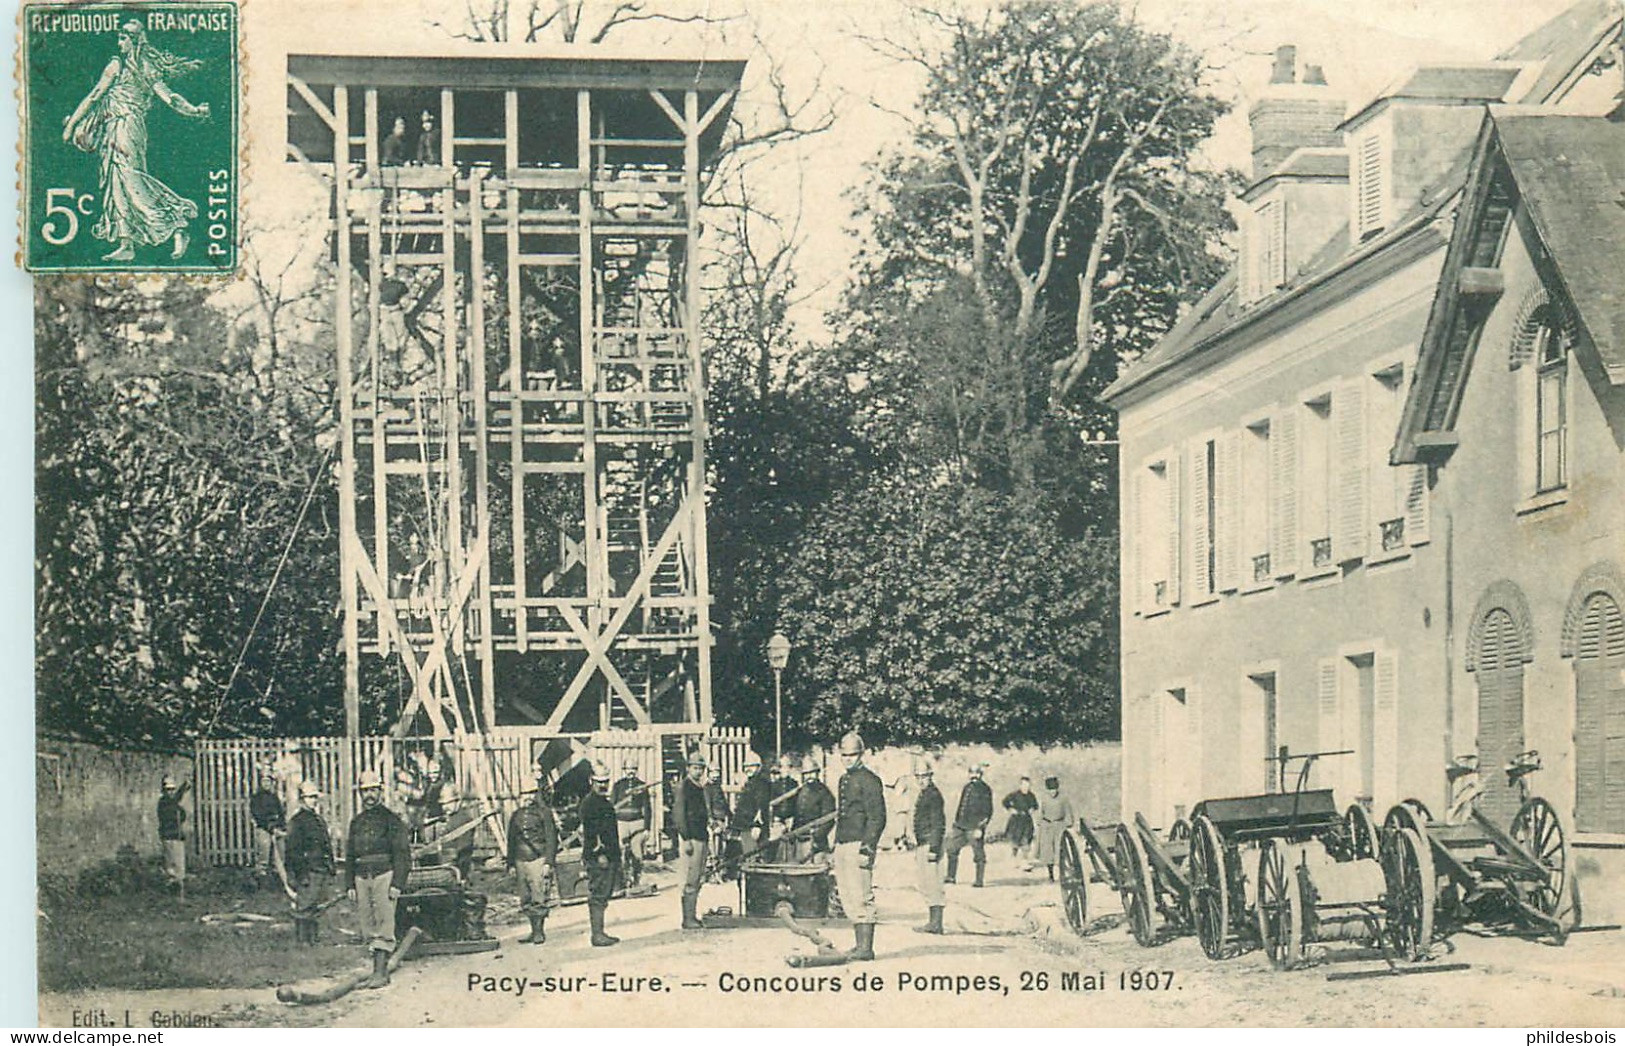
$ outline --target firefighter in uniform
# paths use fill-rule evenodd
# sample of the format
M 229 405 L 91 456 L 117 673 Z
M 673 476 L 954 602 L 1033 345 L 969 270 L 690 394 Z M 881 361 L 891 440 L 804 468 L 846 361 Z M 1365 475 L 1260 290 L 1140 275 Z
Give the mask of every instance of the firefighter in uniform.
M 821 780 L 821 771 L 818 765 L 809 759 L 802 774 L 801 786 L 794 800 L 794 828 L 799 829 L 824 817 L 836 810 L 836 799 L 829 789 Z M 814 830 L 808 842 L 812 853 L 830 853 L 833 825 L 827 825 Z
M 354 816 L 349 827 L 344 876 L 347 895 L 356 905 L 360 934 L 372 953 L 373 974 L 362 986 L 377 989 L 389 984 L 388 959 L 395 946 L 396 903 L 405 888 L 411 866 L 410 833 L 404 821 L 383 804 L 382 781 L 377 771 L 367 770 L 360 775 L 359 790 L 363 809 Z
M 774 834 L 782 836 L 794 826 L 796 799 L 800 791 L 799 772 L 800 768 L 797 760 L 790 756 L 782 756 L 777 766 L 776 774 L 772 779 L 772 802 L 770 824 L 770 836 Z
M 289 823 L 286 839 L 286 869 L 295 891 L 294 919 L 297 943 L 314 946 L 318 940 L 320 912 L 327 899 L 336 868 L 330 829 L 317 809 L 322 792 L 313 781 L 304 781 L 299 788 L 300 807 Z
M 933 782 L 933 766 L 922 756 L 916 763 L 914 774 L 918 783 L 912 820 L 917 876 L 919 890 L 928 907 L 928 919 L 925 925 L 916 928 L 917 933 L 942 934 L 945 903 L 943 853 L 946 824 L 944 798 Z
M 706 766 L 704 755 L 697 749 L 687 756 L 685 776 L 675 786 L 673 797 L 673 821 L 679 849 L 682 879 L 681 909 L 682 913 L 681 929 L 688 930 L 705 928 L 698 915 L 698 900 L 706 869 L 709 852 L 709 827 L 706 795 L 704 785 Z
M 752 852 L 765 842 L 768 808 L 772 795 L 771 783 L 767 775 L 762 772 L 762 760 L 752 753 L 742 765 L 747 778 L 741 789 L 733 813 L 730 829 L 740 836 L 745 853 Z
M 178 787 L 172 776 L 164 775 L 161 781 L 161 793 L 157 806 L 157 819 L 166 881 L 184 897 L 184 887 L 186 872 L 186 841 L 185 824 L 187 814 L 181 802 L 190 786 L 189 780 Z
M 726 792 L 723 785 L 723 774 L 720 766 L 713 766 L 709 769 L 707 781 L 704 788 L 706 799 L 712 846 L 719 857 L 727 828 L 732 816 L 732 809 Z
M 652 804 L 649 787 L 639 776 L 635 764 L 627 763 L 624 767 L 622 777 L 614 783 L 610 796 L 618 823 L 618 832 L 628 865 L 625 870 L 627 884 L 636 884 L 641 878 L 643 848 L 652 820 Z
M 559 835 L 555 816 L 549 803 L 550 791 L 547 765 L 539 758 L 534 765 L 535 786 L 528 801 L 517 809 L 510 819 L 507 832 L 508 844 L 507 865 L 515 870 L 520 885 L 521 905 L 530 923 L 531 932 L 520 943 L 541 944 L 545 942 L 545 921 L 552 908 L 559 903 L 556 870 Z
M 583 798 L 580 805 L 580 819 L 582 834 L 582 865 L 588 880 L 588 905 L 591 930 L 591 944 L 596 947 L 612 946 L 620 940 L 605 933 L 605 917 L 610 898 L 621 882 L 622 866 L 620 841 L 615 807 L 609 797 L 610 779 L 609 769 L 600 763 L 593 763 L 591 789 Z
M 877 919 L 873 882 L 874 861 L 886 821 L 885 790 L 880 778 L 863 763 L 864 741 L 856 732 L 849 732 L 839 742 L 839 755 L 847 770 L 840 781 L 835 840 L 834 867 L 841 904 L 854 929 L 855 947 L 848 955 L 852 961 L 868 961 L 874 958 L 873 946 Z
M 970 776 L 961 792 L 953 823 L 946 840 L 947 868 L 945 882 L 956 883 L 959 854 L 965 845 L 971 846 L 975 867 L 975 887 L 983 887 L 986 859 L 984 838 L 986 828 L 993 815 L 993 801 L 991 789 L 982 779 L 983 769 L 980 764 L 973 764 L 969 771 Z

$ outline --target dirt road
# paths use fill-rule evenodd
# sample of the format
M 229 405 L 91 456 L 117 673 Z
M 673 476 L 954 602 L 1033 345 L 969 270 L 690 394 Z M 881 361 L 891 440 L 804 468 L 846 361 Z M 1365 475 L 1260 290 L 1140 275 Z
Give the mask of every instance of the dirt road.
M 657 874 L 658 896 L 613 903 L 608 920 L 621 945 L 595 950 L 586 941 L 584 908 L 556 912 L 543 947 L 516 943 L 523 926 L 493 926 L 504 943 L 497 952 L 412 961 L 386 990 L 360 991 L 327 1006 L 293 1007 L 276 1002 L 273 993 L 211 991 L 50 996 L 42 1000 L 42 1022 L 63 1024 L 72 1010 L 147 1013 L 205 1016 L 222 1024 L 301 1026 L 552 1026 L 573 1024 L 766 1026 L 847 1025 L 1022 1026 L 1026 1025 L 1465 1026 L 1625 1026 L 1625 932 L 1578 933 L 1562 949 L 1524 939 L 1454 936 L 1440 962 L 1471 964 L 1466 971 L 1328 982 L 1329 971 L 1382 970 L 1383 964 L 1333 944 L 1318 967 L 1281 974 L 1258 951 L 1213 963 L 1190 937 L 1141 950 L 1120 924 L 1117 897 L 1099 885 L 1090 890 L 1092 933 L 1080 939 L 1060 922 L 1056 891 L 1043 875 L 1022 873 L 1005 853 L 994 856 L 985 889 L 949 886 L 948 936 L 936 938 L 910 932 L 924 913 L 911 883 L 912 854 L 882 853 L 878 868 L 881 917 L 874 963 L 810 970 L 791 969 L 783 957 L 812 947 L 781 928 L 679 933 L 678 900 L 670 877 Z M 701 909 L 739 903 L 731 887 L 712 885 L 702 894 Z M 825 930 L 842 948 L 851 944 L 849 929 L 838 923 Z M 961 878 L 971 878 L 967 852 Z

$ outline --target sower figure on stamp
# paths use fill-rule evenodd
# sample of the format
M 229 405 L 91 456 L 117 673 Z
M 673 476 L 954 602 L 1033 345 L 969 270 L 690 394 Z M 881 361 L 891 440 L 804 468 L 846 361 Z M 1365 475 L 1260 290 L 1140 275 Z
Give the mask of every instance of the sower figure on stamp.
M 588 904 L 592 946 L 601 947 L 618 944 L 620 939 L 607 934 L 605 927 L 607 907 L 614 890 L 620 885 L 622 872 L 621 849 L 615 808 L 609 797 L 610 775 L 608 768 L 600 763 L 593 763 L 591 789 L 583 798 L 580 807 L 580 819 L 582 834 L 582 865 L 588 880 Z
M 350 822 L 346 852 L 345 881 L 347 895 L 356 905 L 360 935 L 372 953 L 373 974 L 362 986 L 376 989 L 389 984 L 388 959 L 395 946 L 396 903 L 406 885 L 411 865 L 409 828 L 398 816 L 383 805 L 382 781 L 377 771 L 367 770 L 360 775 L 359 790 L 363 808 Z
M 1001 806 L 1010 813 L 1006 828 L 1006 837 L 1012 848 L 1012 856 L 1021 861 L 1030 855 L 1034 834 L 1033 814 L 1039 806 L 1037 797 L 1032 794 L 1030 777 L 1022 776 L 1017 789 L 1004 797 Z M 1031 864 L 1025 866 L 1030 870 Z
M 1045 795 L 1039 799 L 1039 817 L 1036 853 L 1037 861 L 1046 866 L 1050 880 L 1054 881 L 1056 864 L 1060 840 L 1065 830 L 1074 820 L 1073 811 L 1069 800 L 1060 794 L 1060 783 L 1058 777 L 1050 776 L 1045 779 Z
M 918 787 L 912 818 L 917 876 L 920 892 L 928 907 L 927 923 L 915 928 L 917 933 L 942 934 L 945 903 L 943 853 L 946 828 L 945 804 L 941 793 L 934 784 L 934 770 L 929 760 L 923 756 L 916 762 L 914 774 Z
M 685 930 L 704 929 L 698 914 L 698 901 L 709 855 L 709 825 L 706 793 L 703 784 L 706 772 L 706 758 L 698 748 L 687 756 L 685 776 L 678 782 L 674 791 L 672 808 L 674 825 L 678 841 L 682 881 L 681 908 L 682 913 L 681 928 Z
M 877 913 L 874 894 L 873 871 L 876 854 L 886 823 L 885 788 L 879 777 L 863 764 L 864 742 L 857 732 L 848 732 L 839 743 L 839 755 L 847 770 L 840 781 L 835 841 L 834 867 L 841 904 L 854 929 L 855 947 L 847 956 L 854 961 L 872 960 Z
M 975 867 L 974 887 L 983 887 L 986 861 L 984 835 L 993 813 L 992 789 L 982 780 L 983 768 L 980 764 L 973 764 L 969 771 L 970 776 L 960 794 L 952 827 L 946 839 L 947 868 L 945 882 L 956 883 L 959 853 L 967 845 L 971 846 Z
M 320 913 L 328 899 L 332 878 L 336 870 L 330 829 L 317 809 L 322 792 L 313 781 L 304 781 L 299 788 L 300 808 L 289 823 L 286 839 L 286 868 L 295 890 L 294 919 L 297 943 L 314 946 L 318 942 Z
M 166 80 L 201 67 L 201 61 L 181 58 L 150 45 L 143 24 L 132 19 L 121 26 L 117 36 L 118 54 L 109 61 L 96 84 L 64 122 L 62 138 L 82 150 L 98 154 L 102 213 L 92 231 L 94 237 L 117 245 L 103 260 L 133 261 L 136 246 L 154 246 L 173 238 L 172 258 L 182 258 L 190 241 L 185 227 L 198 216 L 198 203 L 184 198 L 147 171 L 148 134 L 147 115 L 155 97 L 184 118 L 205 119 L 211 114 L 208 104 L 193 105 L 169 86 Z
M 534 765 L 534 788 L 527 801 L 516 810 L 509 820 L 507 864 L 514 870 L 519 882 L 522 909 L 530 922 L 530 934 L 520 939 L 522 943 L 541 944 L 545 942 L 545 920 L 559 901 L 556 872 L 556 861 L 559 844 L 558 826 L 550 803 L 551 789 L 547 764 L 539 757 Z
M 178 788 L 172 776 L 166 775 L 161 779 L 161 793 L 157 806 L 157 818 L 165 878 L 183 898 L 186 869 L 186 835 L 185 831 L 186 811 L 180 804 L 190 786 L 190 782 L 183 783 Z

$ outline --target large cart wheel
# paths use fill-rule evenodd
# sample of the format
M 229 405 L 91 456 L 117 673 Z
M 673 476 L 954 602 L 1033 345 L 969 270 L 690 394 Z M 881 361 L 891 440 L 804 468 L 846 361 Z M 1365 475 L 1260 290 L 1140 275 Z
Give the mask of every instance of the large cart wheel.
M 1382 828 L 1386 831 L 1394 831 L 1406 829 L 1416 830 L 1425 837 L 1425 826 L 1431 821 L 1431 817 L 1425 805 L 1414 799 L 1408 799 L 1391 808 L 1385 817 Z
M 1350 859 L 1377 859 L 1380 848 L 1380 841 L 1377 827 L 1369 811 L 1361 803 L 1353 803 L 1346 811 L 1343 818 L 1343 834 Z
M 1300 962 L 1304 952 L 1304 930 L 1301 891 L 1296 873 L 1289 859 L 1293 852 L 1281 838 L 1266 839 L 1260 851 L 1257 885 L 1256 918 L 1260 940 L 1273 965 L 1278 969 L 1291 969 Z
M 1546 799 L 1537 797 L 1526 801 L 1512 820 L 1510 835 L 1539 862 L 1543 877 L 1509 876 L 1506 880 L 1509 886 L 1523 902 L 1556 921 L 1560 940 L 1579 923 L 1578 896 L 1571 869 L 1567 834 L 1558 813 Z
M 1067 923 L 1075 933 L 1082 934 L 1087 922 L 1087 878 L 1085 874 L 1078 839 L 1071 829 L 1065 829 L 1060 840 L 1058 857 L 1059 877 L 1064 912 Z
M 1226 865 L 1224 843 L 1215 824 L 1204 814 L 1194 820 L 1187 870 L 1191 890 L 1190 913 L 1204 953 L 1211 959 L 1223 959 L 1230 920 L 1230 886 Z
M 1155 897 L 1149 860 L 1143 845 L 1132 824 L 1118 825 L 1116 836 L 1116 847 L 1120 877 L 1118 884 L 1126 919 L 1137 943 L 1144 947 L 1151 947 L 1157 942 L 1153 921 L 1153 906 Z
M 1180 817 L 1174 821 L 1168 832 L 1168 841 L 1173 842 L 1188 840 L 1191 835 L 1191 823 Z
M 1414 828 L 1401 828 L 1388 832 L 1381 850 L 1385 887 L 1385 913 L 1383 931 L 1387 943 L 1393 952 L 1409 961 L 1415 961 L 1425 956 L 1431 944 L 1434 924 L 1436 881 L 1430 843 Z

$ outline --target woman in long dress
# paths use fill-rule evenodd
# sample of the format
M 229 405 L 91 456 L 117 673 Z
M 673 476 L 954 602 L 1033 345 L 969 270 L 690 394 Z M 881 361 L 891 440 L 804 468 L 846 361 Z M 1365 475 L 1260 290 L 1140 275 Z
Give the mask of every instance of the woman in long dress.
M 1033 814 L 1039 806 L 1037 797 L 1032 794 L 1030 777 L 1022 776 L 1016 790 L 1005 796 L 1002 802 L 1003 808 L 1010 812 L 1006 827 L 1006 839 L 1011 844 L 1013 857 L 1020 861 L 1029 858 L 1034 837 L 1034 827 Z M 1029 871 L 1031 867 L 1029 862 L 1026 867 Z
M 1051 776 L 1045 779 L 1045 793 L 1039 800 L 1037 832 L 1036 836 L 1037 862 L 1046 865 L 1049 877 L 1053 881 L 1060 840 L 1066 828 L 1070 827 L 1074 817 L 1070 800 L 1060 793 L 1059 777 Z
M 197 68 L 202 62 L 178 57 L 150 45 L 140 22 L 128 21 L 121 28 L 117 37 L 120 54 L 109 61 L 96 85 L 64 122 L 63 138 L 83 150 L 99 154 L 102 213 L 93 229 L 93 236 L 117 245 L 103 260 L 126 261 L 133 259 L 136 246 L 154 246 L 173 238 L 172 258 L 181 258 L 190 240 L 185 227 L 198 215 L 198 205 L 184 198 L 147 172 L 147 113 L 155 97 L 183 116 L 202 120 L 210 115 L 208 104 L 194 105 L 169 87 L 166 80 Z

